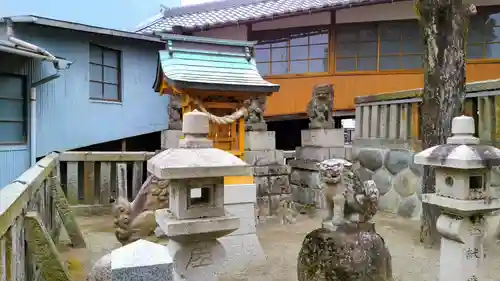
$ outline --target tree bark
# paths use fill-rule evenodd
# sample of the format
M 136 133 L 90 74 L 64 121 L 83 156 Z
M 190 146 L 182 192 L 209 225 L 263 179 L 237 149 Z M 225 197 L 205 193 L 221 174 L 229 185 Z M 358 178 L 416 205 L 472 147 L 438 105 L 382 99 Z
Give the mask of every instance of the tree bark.
M 473 4 L 463 4 L 461 0 L 416 0 L 415 5 L 420 24 L 425 47 L 424 68 L 424 89 L 420 108 L 422 147 L 424 149 L 437 145 L 446 143 L 446 139 L 451 133 L 451 120 L 462 113 L 465 96 L 465 41 L 469 17 L 477 12 Z M 431 246 L 439 242 L 439 234 L 436 228 L 436 220 L 440 213 L 440 209 L 427 204 L 423 204 L 420 239 L 422 243 Z M 435 172 L 433 167 L 425 166 L 423 175 L 422 188 L 423 193 L 435 193 Z

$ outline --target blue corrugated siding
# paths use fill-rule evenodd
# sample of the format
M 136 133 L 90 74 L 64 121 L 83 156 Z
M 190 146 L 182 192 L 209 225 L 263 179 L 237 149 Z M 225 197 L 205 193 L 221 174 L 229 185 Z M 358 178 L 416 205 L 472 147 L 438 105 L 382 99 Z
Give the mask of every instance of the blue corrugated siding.
M 155 78 L 157 62 L 157 51 L 164 48 L 163 44 L 101 36 L 85 33 L 32 25 L 16 25 L 14 28 L 16 36 L 47 49 L 56 56 L 63 57 L 74 62 L 70 69 L 61 72 L 61 77 L 38 88 L 37 103 L 38 121 L 37 132 L 37 157 L 44 155 L 55 150 L 61 151 L 162 130 L 168 127 L 167 97 L 161 97 L 153 91 L 152 86 Z M 89 46 L 90 42 L 122 51 L 122 92 L 123 100 L 121 104 L 89 101 Z M 54 73 L 54 67 L 49 63 L 42 63 L 40 67 L 34 70 L 32 81 L 36 81 L 41 78 Z
M 11 148 L 7 150 L 0 150 L 0 188 L 6 185 L 16 178 L 28 168 L 30 163 L 29 152 L 26 147 L 19 147 L 17 148 Z

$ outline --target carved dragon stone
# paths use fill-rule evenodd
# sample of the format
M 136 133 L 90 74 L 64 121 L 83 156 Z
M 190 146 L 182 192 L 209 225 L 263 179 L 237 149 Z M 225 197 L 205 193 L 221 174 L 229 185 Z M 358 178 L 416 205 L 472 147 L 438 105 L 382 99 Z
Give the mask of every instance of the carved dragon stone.
M 118 197 L 113 207 L 113 211 L 115 232 L 115 236 L 122 245 L 126 245 L 139 239 L 153 235 L 157 226 L 154 214 L 155 210 L 164 208 L 168 208 L 168 181 L 164 180 L 159 180 L 153 176 L 149 176 L 142 186 L 134 200 L 130 203 L 125 197 Z
M 314 87 L 311 99 L 307 106 L 306 112 L 307 112 L 310 121 L 309 126 L 312 129 L 330 129 L 334 128 L 334 123 L 332 115 L 333 111 L 333 98 L 334 92 L 332 84 L 326 84 L 324 85 L 318 85 Z

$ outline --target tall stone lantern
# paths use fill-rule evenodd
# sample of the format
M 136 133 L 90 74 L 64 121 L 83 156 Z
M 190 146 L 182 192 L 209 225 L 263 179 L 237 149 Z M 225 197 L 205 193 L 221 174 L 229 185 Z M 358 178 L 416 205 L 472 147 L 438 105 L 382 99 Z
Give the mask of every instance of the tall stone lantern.
M 222 264 L 225 258 L 225 250 L 217 239 L 231 233 L 240 227 L 239 218 L 226 212 L 224 208 L 224 176 L 245 176 L 252 175 L 253 171 L 251 166 L 232 154 L 212 147 L 212 141 L 208 139 L 209 127 L 209 119 L 205 113 L 194 111 L 184 114 L 182 128 L 185 137 L 179 141 L 179 147 L 165 150 L 149 160 L 147 164 L 148 171 L 160 179 L 169 181 L 169 208 L 157 210 L 155 216 L 158 225 L 169 239 L 168 248 L 174 262 L 174 281 L 217 280 L 218 265 Z
M 491 197 L 491 184 L 490 180 L 491 166 L 500 166 L 500 150 L 494 147 L 479 144 L 479 139 L 473 136 L 475 131 L 473 118 L 466 116 L 462 116 L 452 119 L 452 136 L 447 139 L 447 143 L 429 148 L 415 155 L 415 164 L 435 166 L 436 176 L 436 193 L 422 195 L 422 202 L 438 206 L 443 210 L 437 221 L 437 229 L 442 236 L 441 243 L 439 281 L 479 281 L 478 270 L 484 257 L 483 246 L 485 227 L 484 215 L 500 208 L 500 200 Z

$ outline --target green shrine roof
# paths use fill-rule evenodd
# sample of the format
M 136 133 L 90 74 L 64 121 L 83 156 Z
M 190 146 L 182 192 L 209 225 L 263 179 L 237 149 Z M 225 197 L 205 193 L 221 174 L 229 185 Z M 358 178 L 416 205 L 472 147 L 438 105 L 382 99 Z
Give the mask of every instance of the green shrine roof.
M 252 92 L 269 93 L 278 91 L 280 86 L 264 80 L 257 69 L 253 54 L 254 42 L 239 41 L 176 35 L 166 34 L 161 37 L 166 41 L 166 50 L 159 51 L 159 60 L 154 88 L 158 91 L 164 76 L 169 86 L 181 89 L 216 90 L 221 91 Z

